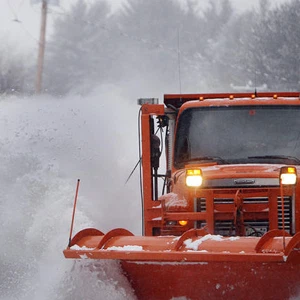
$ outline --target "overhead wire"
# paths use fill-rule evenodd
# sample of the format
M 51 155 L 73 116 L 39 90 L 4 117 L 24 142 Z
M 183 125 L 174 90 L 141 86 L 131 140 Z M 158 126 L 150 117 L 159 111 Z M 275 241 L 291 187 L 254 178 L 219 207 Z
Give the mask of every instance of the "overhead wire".
M 13 21 L 17 21 L 18 19 L 17 13 L 16 12 L 13 6 L 11 5 L 10 0 L 8 0 L 6 1 L 11 12 L 14 16 L 14 17 Z
M 15 18 L 11 21 L 17 22 L 23 31 L 32 39 L 38 44 L 39 44 L 39 40 L 31 34 L 27 28 L 25 26 L 22 20 L 19 19 L 19 12 L 18 12 L 23 4 L 24 4 L 24 0 L 22 0 L 19 2 L 18 11 L 15 11 L 15 9 L 11 4 L 10 0 L 7 0 L 7 3 L 10 10 L 14 17 Z

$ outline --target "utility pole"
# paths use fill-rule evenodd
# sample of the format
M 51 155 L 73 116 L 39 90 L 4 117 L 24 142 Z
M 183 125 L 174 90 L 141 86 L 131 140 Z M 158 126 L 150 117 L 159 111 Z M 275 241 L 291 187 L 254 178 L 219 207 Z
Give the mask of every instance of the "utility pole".
M 37 67 L 36 81 L 35 90 L 36 94 L 40 94 L 42 89 L 42 80 L 44 61 L 45 46 L 46 40 L 46 33 L 47 13 L 47 1 L 49 0 L 42 0 L 41 19 L 40 37 L 39 42 L 38 62 Z

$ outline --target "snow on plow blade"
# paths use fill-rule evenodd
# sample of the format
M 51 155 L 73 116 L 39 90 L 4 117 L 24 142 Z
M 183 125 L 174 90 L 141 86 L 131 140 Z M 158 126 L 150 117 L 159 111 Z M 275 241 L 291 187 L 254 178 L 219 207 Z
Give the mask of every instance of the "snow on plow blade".
M 111 259 L 120 260 L 123 269 L 134 289 L 138 299 L 173 299 L 177 297 L 186 297 L 182 299 L 220 299 L 229 297 L 237 299 L 289 299 L 300 295 L 300 232 L 292 237 L 288 233 L 281 230 L 271 230 L 262 237 L 226 237 L 208 234 L 204 230 L 192 229 L 186 232 L 181 237 L 169 236 L 136 236 L 124 229 L 115 229 L 105 234 L 95 229 L 86 229 L 81 231 L 72 239 L 68 248 L 63 251 L 66 258 L 81 259 L 85 258 L 94 259 Z

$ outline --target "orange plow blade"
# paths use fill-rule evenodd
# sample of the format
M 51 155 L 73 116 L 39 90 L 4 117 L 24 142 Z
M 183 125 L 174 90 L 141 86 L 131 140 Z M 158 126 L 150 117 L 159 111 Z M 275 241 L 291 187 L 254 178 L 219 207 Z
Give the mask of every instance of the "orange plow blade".
M 134 289 L 138 299 L 173 299 L 186 297 L 181 299 L 220 299 L 229 297 L 233 299 L 289 299 L 300 295 L 300 233 L 292 237 L 287 233 L 281 230 L 271 230 L 262 237 L 226 237 L 208 234 L 204 230 L 192 229 L 186 232 L 181 237 L 169 236 L 136 236 L 124 229 L 115 229 L 105 234 L 95 229 L 85 229 L 74 236 L 64 254 L 66 258 L 80 259 L 111 259 L 120 260 L 123 269 Z

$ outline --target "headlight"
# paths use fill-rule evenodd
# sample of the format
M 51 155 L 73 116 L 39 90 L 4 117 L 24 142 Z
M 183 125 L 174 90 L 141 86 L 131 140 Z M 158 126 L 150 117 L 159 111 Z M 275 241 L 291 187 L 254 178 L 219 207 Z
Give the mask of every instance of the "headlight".
M 198 187 L 202 185 L 203 178 L 202 177 L 202 173 L 201 169 L 187 169 L 186 172 L 186 185 L 190 187 Z
M 283 185 L 295 185 L 297 180 L 297 175 L 296 168 L 294 167 L 282 167 L 280 171 L 280 183 Z

